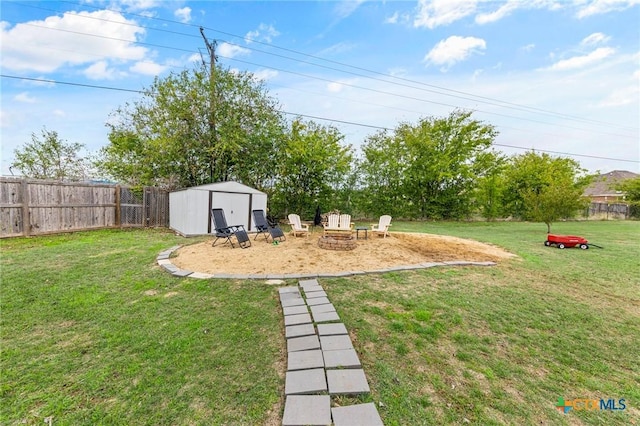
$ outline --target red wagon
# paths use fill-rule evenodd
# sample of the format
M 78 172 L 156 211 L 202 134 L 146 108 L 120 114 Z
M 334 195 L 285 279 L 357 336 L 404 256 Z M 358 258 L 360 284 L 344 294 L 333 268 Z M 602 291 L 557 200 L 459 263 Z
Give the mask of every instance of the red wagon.
M 569 248 L 578 246 L 580 248 L 585 250 L 589 248 L 589 244 L 586 239 L 578 236 L 564 235 L 547 234 L 547 239 L 544 244 L 547 246 L 555 245 L 559 249 Z

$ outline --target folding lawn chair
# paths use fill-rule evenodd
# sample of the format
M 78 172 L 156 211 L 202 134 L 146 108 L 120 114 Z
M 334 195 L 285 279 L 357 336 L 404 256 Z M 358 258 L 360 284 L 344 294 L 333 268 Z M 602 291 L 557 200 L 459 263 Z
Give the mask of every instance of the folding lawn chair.
M 238 243 L 241 248 L 246 248 L 252 246 L 248 235 L 243 225 L 238 225 L 228 226 L 226 220 L 223 209 L 212 209 L 212 218 L 214 226 L 216 238 L 211 246 L 215 246 L 218 239 L 224 239 L 231 244 L 232 248 L 234 247 L 231 237 L 235 236 Z
M 263 210 L 252 210 L 255 225 L 257 229 L 257 232 L 254 240 L 261 234 L 266 234 L 264 235 L 266 242 L 268 240 L 267 232 L 271 236 L 272 240 L 284 241 L 286 238 L 281 228 L 277 225 L 273 226 L 268 223 L 266 216 Z

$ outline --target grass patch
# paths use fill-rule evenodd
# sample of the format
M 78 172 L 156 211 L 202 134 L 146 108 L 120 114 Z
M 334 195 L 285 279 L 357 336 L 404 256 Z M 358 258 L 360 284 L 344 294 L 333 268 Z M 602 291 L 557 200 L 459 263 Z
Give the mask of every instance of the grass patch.
M 640 341 L 640 222 L 555 223 L 553 232 L 582 235 L 606 249 L 559 249 L 544 247 L 545 225 L 523 223 L 394 223 L 394 231 L 426 232 L 473 239 L 501 246 L 520 257 L 493 267 L 452 267 L 320 280 L 351 333 L 373 392 L 357 398 L 340 397 L 335 400 L 339 405 L 375 401 L 386 425 L 495 424 L 632 424 L 640 419 L 640 365 L 637 348 Z M 186 240 L 167 232 L 144 230 L 112 230 L 0 241 L 2 251 L 0 424 L 39 424 L 52 415 L 56 424 L 278 424 L 282 412 L 285 360 L 282 318 L 276 291 L 260 282 L 232 280 L 202 280 L 175 278 L 154 265 L 157 253 Z M 626 398 L 626 411 L 614 413 L 573 411 L 565 415 L 555 409 L 558 398 Z
M 554 232 L 581 235 L 606 249 L 557 249 L 544 246 L 545 230 L 543 225 L 522 223 L 394 223 L 394 231 L 424 232 L 462 237 L 495 244 L 521 256 L 491 268 L 442 268 L 328 281 L 324 286 L 352 334 L 372 388 L 371 399 L 383 403 L 379 409 L 386 425 L 421 424 L 628 424 L 640 418 L 640 365 L 637 346 L 640 341 L 640 264 L 640 224 L 636 222 L 563 223 L 554 225 Z M 627 410 L 618 413 L 574 411 L 564 416 L 554 408 L 558 398 L 626 398 Z
M 282 389 L 282 351 L 284 340 L 277 298 L 273 289 L 258 283 L 226 280 L 208 281 L 175 278 L 155 266 L 155 257 L 160 251 L 184 241 L 167 232 L 135 231 L 104 231 L 2 241 L 2 351 L 1 424 L 41 424 L 44 418 L 53 416 L 55 424 L 259 424 L 266 422 L 270 410 L 280 404 Z

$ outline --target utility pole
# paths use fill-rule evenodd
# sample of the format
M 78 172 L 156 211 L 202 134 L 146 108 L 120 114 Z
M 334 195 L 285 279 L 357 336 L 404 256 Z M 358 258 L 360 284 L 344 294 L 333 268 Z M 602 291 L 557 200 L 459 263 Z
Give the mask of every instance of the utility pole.
M 203 38 L 209 54 L 210 58 L 209 89 L 210 87 L 210 110 L 208 116 L 208 122 L 210 134 L 212 135 L 213 141 L 213 146 L 210 146 L 209 153 L 210 182 L 214 183 L 214 173 L 215 151 L 217 148 L 216 118 L 216 101 L 215 78 L 216 69 L 215 67 L 216 57 L 215 53 L 216 41 L 210 42 L 205 35 L 203 27 L 200 27 L 200 32 Z

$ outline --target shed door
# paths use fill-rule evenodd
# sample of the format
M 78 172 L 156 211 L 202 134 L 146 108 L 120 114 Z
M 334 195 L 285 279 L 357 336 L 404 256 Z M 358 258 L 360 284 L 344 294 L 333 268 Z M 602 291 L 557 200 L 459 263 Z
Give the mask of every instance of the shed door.
M 243 225 L 248 232 L 249 228 L 250 202 L 250 194 L 212 192 L 212 208 L 222 208 L 224 211 L 226 220 L 228 226 L 239 225 Z

